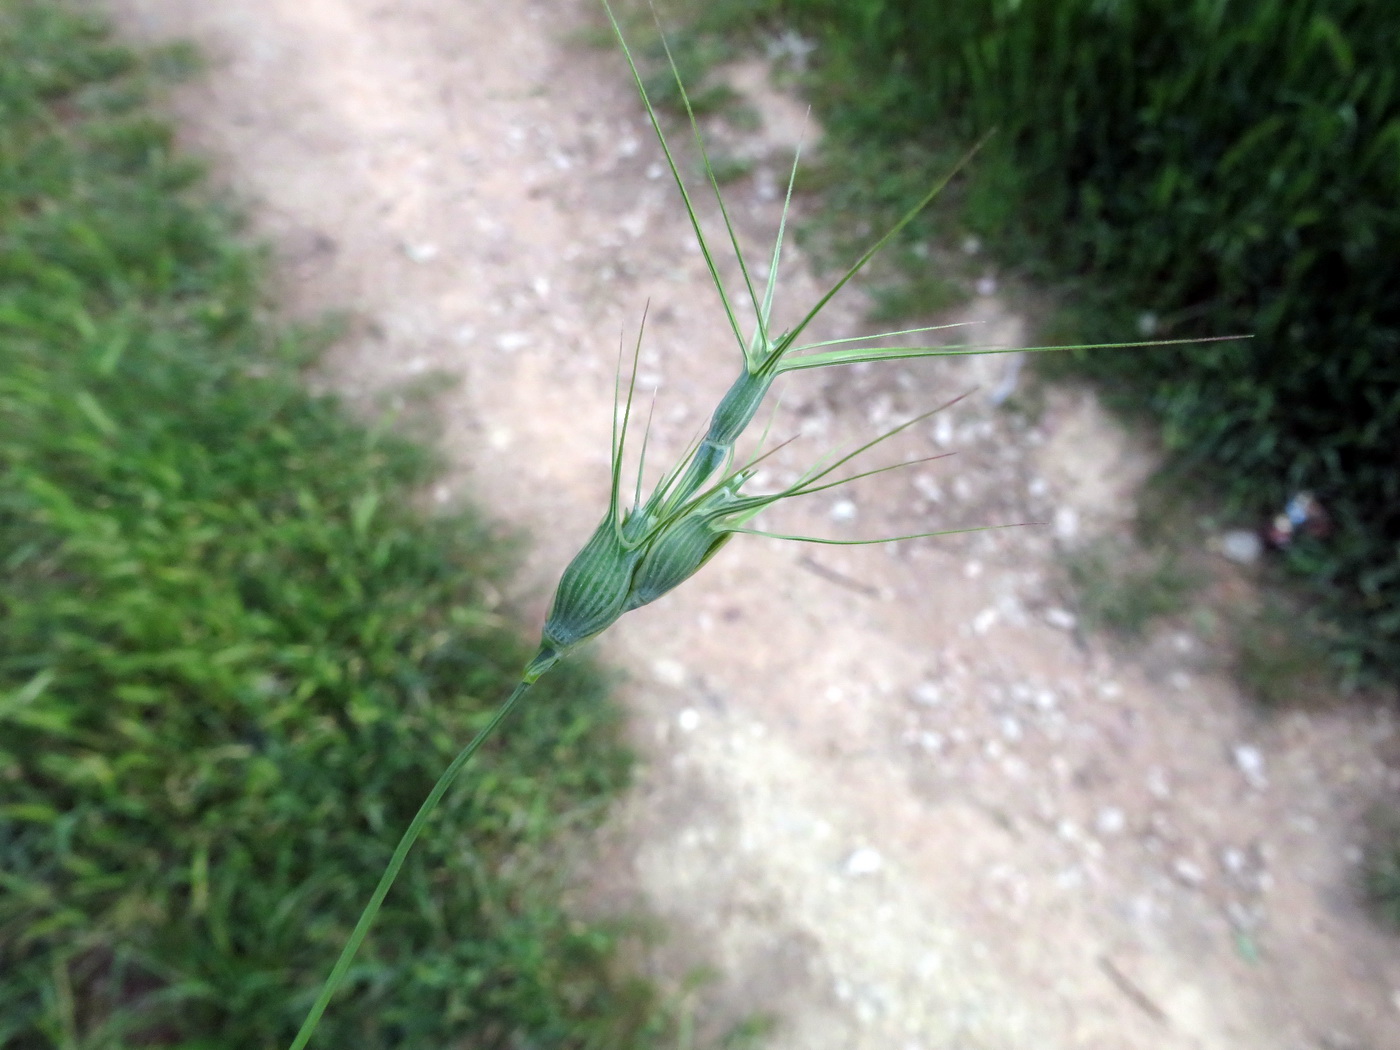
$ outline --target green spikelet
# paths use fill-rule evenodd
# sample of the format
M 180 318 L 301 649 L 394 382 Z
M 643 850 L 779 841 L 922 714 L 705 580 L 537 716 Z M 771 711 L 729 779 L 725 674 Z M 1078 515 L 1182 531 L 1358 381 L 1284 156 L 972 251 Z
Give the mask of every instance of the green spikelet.
M 736 504 L 744 502 L 738 496 L 739 488 L 751 473 L 746 471 L 732 476 L 719 486 L 691 502 L 681 514 L 661 527 L 649 544 L 636 570 L 626 604 L 627 611 L 650 603 L 681 584 L 706 564 L 732 536 L 733 530 L 724 524 Z
M 588 541 L 563 572 L 543 631 L 542 646 L 562 654 L 606 629 L 625 611 L 634 573 L 643 553 L 642 548 L 626 546 L 611 509 Z

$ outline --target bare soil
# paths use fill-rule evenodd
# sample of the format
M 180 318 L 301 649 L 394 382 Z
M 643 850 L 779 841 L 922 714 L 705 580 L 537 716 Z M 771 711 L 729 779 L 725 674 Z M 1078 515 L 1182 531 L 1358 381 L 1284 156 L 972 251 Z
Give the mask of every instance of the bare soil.
M 1124 527 L 1153 456 L 1079 388 L 1050 387 L 1036 416 L 996 409 L 979 392 L 899 439 L 898 456 L 958 455 L 813 498 L 768 520 L 782 530 L 848 539 L 1032 519 L 1056 524 L 862 548 L 818 547 L 743 537 L 681 591 L 624 619 L 599 646 L 626 679 L 621 690 L 644 761 L 638 784 L 616 812 L 580 886 L 587 907 L 648 910 L 672 932 L 645 960 L 666 983 L 706 966 L 716 975 L 695 1000 L 702 1031 L 713 1035 L 753 1013 L 772 1014 L 774 1050 L 1059 1050 L 1379 1050 L 1400 1046 L 1400 947 L 1357 904 L 1359 814 L 1400 783 L 1387 713 L 1340 705 L 1266 716 L 1237 695 L 1216 638 L 1179 624 L 1131 650 L 1074 627 L 1062 566 L 1066 549 Z M 590 0 L 240 0 L 106 0 L 132 36 L 197 41 L 211 68 L 172 101 L 188 144 L 207 155 L 275 250 L 289 313 L 349 310 L 352 329 L 318 379 L 365 407 L 420 404 L 403 392 L 433 384 L 450 471 L 433 497 L 444 504 L 469 495 L 533 541 L 512 605 L 538 623 L 558 572 L 602 514 L 617 345 L 652 303 L 641 364 L 643 388 L 657 390 L 651 461 L 678 456 L 738 368 L 738 355 L 619 54 L 577 42 L 602 21 Z M 806 373 L 785 389 L 773 433 L 802 436 L 767 465 L 772 480 L 1003 373 L 1001 358 Z M 744 240 L 761 259 L 778 221 L 780 184 L 805 107 L 769 88 L 762 65 L 746 63 L 733 76 L 763 116 L 763 128 L 728 142 L 757 166 L 728 189 Z M 789 320 L 822 290 L 798 251 L 786 264 L 780 306 Z M 836 303 L 820 330 L 829 339 L 859 332 L 865 303 L 855 292 Z M 993 294 L 973 305 L 994 339 L 1020 339 L 1017 317 Z

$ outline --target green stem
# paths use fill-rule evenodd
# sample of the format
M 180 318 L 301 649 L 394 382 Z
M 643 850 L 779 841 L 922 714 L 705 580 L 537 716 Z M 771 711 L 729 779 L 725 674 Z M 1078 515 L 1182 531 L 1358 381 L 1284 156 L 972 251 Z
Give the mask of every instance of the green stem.
M 401 838 L 375 890 L 289 1050 L 304 1050 L 330 1001 L 343 981 L 358 950 L 373 924 L 385 898 L 428 819 L 465 765 L 485 741 L 506 718 L 520 698 L 553 663 L 552 658 L 544 663 L 538 655 L 528 667 L 522 680 L 489 721 L 459 753 L 440 776 Z

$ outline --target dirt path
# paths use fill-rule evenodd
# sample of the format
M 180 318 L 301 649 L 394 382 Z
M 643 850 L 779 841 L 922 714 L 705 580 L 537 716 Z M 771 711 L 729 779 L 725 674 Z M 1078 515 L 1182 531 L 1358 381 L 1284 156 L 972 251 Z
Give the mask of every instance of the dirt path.
M 756 1010 L 776 1015 L 778 1050 L 954 1050 L 958 1048 L 1152 1050 L 1379 1050 L 1400 1045 L 1400 952 L 1354 906 L 1356 813 L 1397 779 L 1377 756 L 1392 727 L 1377 713 L 1339 712 L 1260 719 L 1211 670 L 1210 640 L 1179 632 L 1130 660 L 1065 626 L 1056 566 L 1063 546 L 1123 523 L 1148 459 L 1082 393 L 1056 389 L 1034 423 L 971 398 L 908 437 L 904 455 L 960 450 L 956 459 L 872 481 L 783 516 L 790 531 L 869 536 L 1039 516 L 1059 525 L 856 550 L 738 541 L 683 591 L 622 621 L 602 649 L 629 676 L 624 691 L 647 762 L 594 868 L 594 906 L 643 904 L 673 930 L 652 961 L 666 975 L 707 963 L 719 973 L 698 1004 L 710 1032 Z M 175 99 L 189 144 L 210 155 L 277 250 L 293 310 L 350 309 L 356 333 L 334 354 L 327 382 L 366 402 L 443 370 L 462 379 L 439 397 L 453 469 L 437 498 L 469 492 L 536 541 L 515 601 L 540 616 L 558 570 L 597 521 L 605 488 L 608 416 L 618 335 L 653 301 L 642 381 L 660 388 L 652 446 L 658 462 L 676 455 L 728 382 L 738 359 L 618 55 L 568 43 L 598 17 L 591 0 L 240 0 L 109 0 L 133 35 L 193 38 L 212 60 L 209 74 Z M 806 435 L 772 466 L 774 477 L 999 373 L 996 361 L 846 371 L 791 384 L 775 432 Z M 768 94 L 750 68 L 766 118 L 756 174 L 732 187 L 744 235 L 762 246 L 777 221 L 771 181 L 786 163 L 796 105 Z M 817 288 L 796 256 L 783 292 L 793 310 L 808 304 Z M 853 296 L 830 315 L 827 333 L 854 332 L 862 306 Z M 1012 329 L 990 298 L 977 308 Z

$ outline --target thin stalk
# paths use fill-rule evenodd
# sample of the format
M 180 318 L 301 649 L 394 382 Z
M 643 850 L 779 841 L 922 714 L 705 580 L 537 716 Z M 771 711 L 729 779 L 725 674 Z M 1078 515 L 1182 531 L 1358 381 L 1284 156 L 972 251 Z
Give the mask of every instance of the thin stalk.
M 526 675 L 489 721 L 458 754 L 440 776 L 401 838 L 375 890 L 292 1044 L 289 1050 L 304 1050 L 328 1005 L 343 981 L 363 941 L 369 932 L 385 899 L 408 855 L 431 815 L 464 766 L 510 713 L 518 701 L 544 672 L 528 670 Z

